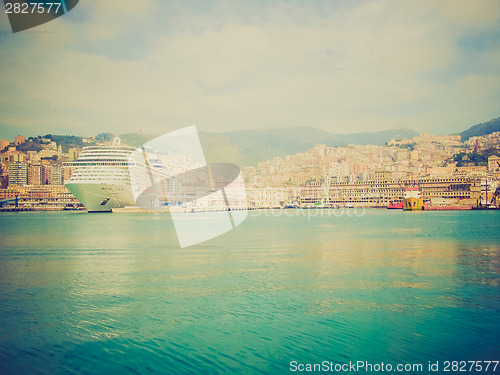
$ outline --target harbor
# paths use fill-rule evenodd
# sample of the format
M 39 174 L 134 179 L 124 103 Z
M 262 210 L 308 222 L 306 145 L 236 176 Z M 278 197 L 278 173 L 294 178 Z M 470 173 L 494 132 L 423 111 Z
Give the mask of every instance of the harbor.
M 442 178 L 418 180 L 374 181 L 363 183 L 331 183 L 327 190 L 324 184 L 307 183 L 299 189 L 295 189 L 285 192 L 279 189 L 267 188 L 248 188 L 238 191 L 239 203 L 232 209 L 276 209 L 299 208 L 305 209 L 318 208 L 342 208 L 356 207 L 402 209 L 405 196 L 405 186 L 418 186 L 422 199 L 420 209 L 432 211 L 441 210 L 496 209 L 500 206 L 500 190 L 495 182 L 486 183 L 483 179 L 458 177 L 456 178 Z M 63 186 L 26 186 L 0 191 L 0 212 L 16 210 L 31 211 L 51 211 L 77 209 L 86 210 L 85 205 L 81 203 Z M 147 212 L 169 211 L 195 212 L 216 211 L 228 209 L 219 196 L 213 199 L 206 198 L 200 202 L 166 206 L 162 208 L 134 206 L 133 201 L 129 200 L 122 207 L 116 206 L 112 212 Z
M 289 373 L 289 363 L 295 359 L 299 363 L 366 361 L 373 363 L 433 363 L 451 358 L 474 361 L 496 358 L 500 333 L 498 322 L 499 300 L 498 272 L 500 220 L 498 212 L 478 211 L 403 212 L 396 210 L 367 209 L 362 217 L 354 214 L 354 208 L 348 208 L 341 217 L 332 210 L 282 210 L 252 210 L 243 225 L 225 235 L 186 249 L 179 248 L 170 215 L 152 213 L 118 214 L 88 214 L 80 211 L 9 213 L 0 214 L 2 232 L 0 318 L 3 323 L 0 345 L 1 373 L 103 373 L 200 373 L 211 367 L 219 373 Z

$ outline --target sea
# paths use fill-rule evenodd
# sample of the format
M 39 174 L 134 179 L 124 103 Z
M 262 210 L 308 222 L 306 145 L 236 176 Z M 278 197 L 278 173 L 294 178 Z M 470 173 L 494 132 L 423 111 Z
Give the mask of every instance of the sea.
M 500 211 L 470 211 L 404 212 L 400 210 L 374 209 L 315 210 L 251 210 L 246 220 L 228 233 L 192 246 L 181 248 L 169 213 L 90 214 L 82 211 L 39 212 L 5 212 L 0 214 L 0 374 L 288 374 L 292 373 L 379 374 L 500 374 Z

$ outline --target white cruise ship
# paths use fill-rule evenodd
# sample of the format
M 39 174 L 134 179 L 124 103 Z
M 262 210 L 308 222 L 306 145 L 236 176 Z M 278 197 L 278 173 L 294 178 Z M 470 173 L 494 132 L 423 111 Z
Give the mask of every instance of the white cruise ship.
M 121 145 L 119 138 L 114 138 L 112 146 L 93 146 L 85 147 L 78 159 L 72 162 L 65 163 L 65 166 L 74 169 L 70 179 L 64 184 L 76 198 L 87 208 L 88 212 L 110 212 L 114 208 L 135 205 L 138 197 L 147 189 L 156 184 L 160 183 L 164 188 L 165 195 L 173 192 L 174 187 L 173 180 L 162 163 L 142 148 L 138 148 Z

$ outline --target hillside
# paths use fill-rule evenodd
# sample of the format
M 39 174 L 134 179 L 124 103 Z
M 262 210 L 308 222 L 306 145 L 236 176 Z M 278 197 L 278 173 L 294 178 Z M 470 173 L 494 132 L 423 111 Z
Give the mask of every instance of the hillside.
M 364 145 L 369 144 L 382 145 L 394 138 L 397 139 L 410 138 L 418 134 L 412 130 L 406 129 L 397 129 L 375 132 L 348 134 L 333 134 L 315 128 L 303 127 L 293 127 L 284 129 L 257 129 L 220 133 L 200 132 L 199 136 L 208 162 L 224 161 L 234 163 L 241 166 L 250 166 L 277 156 L 293 155 L 300 152 L 304 152 L 319 144 L 325 144 L 329 146 L 341 146 L 351 144 L 357 144 Z M 153 135 L 137 134 L 133 133 L 119 135 L 123 143 L 133 146 L 138 146 L 155 137 Z
M 293 155 L 297 153 L 304 152 L 318 144 L 325 144 L 329 146 L 342 146 L 350 144 L 357 144 L 364 145 L 369 144 L 382 145 L 394 138 L 398 139 L 410 138 L 418 134 L 412 130 L 406 129 L 396 129 L 378 132 L 373 132 L 349 134 L 333 134 L 318 129 L 306 127 L 294 127 L 283 129 L 260 129 L 219 133 L 200 132 L 200 138 L 208 161 L 230 161 L 241 166 L 250 166 L 277 156 Z
M 309 150 L 318 144 L 325 144 L 329 146 L 343 146 L 351 144 L 367 145 L 366 144 L 382 145 L 393 139 L 410 138 L 418 134 L 414 131 L 409 129 L 396 129 L 377 132 L 371 132 L 348 134 L 334 134 L 314 128 L 304 127 L 294 127 L 281 129 L 257 129 L 219 133 L 200 132 L 199 136 L 208 162 L 230 162 L 242 166 L 255 166 L 258 162 L 267 160 L 277 156 L 292 155 Z M 47 134 L 43 137 L 51 140 L 62 146 L 63 152 L 67 152 L 68 148 L 88 146 L 96 142 L 84 143 L 82 137 L 76 136 Z M 130 133 L 120 135 L 122 142 L 132 146 L 140 146 L 156 136 L 154 135 Z M 32 150 L 40 149 L 40 137 L 30 137 L 26 145 L 19 146 Z M 104 142 L 112 139 L 112 133 L 101 133 L 95 137 L 97 141 Z
M 364 145 L 369 144 L 382 145 L 394 138 L 398 139 L 414 137 L 417 133 L 409 129 L 397 129 L 375 132 L 348 134 L 332 134 L 315 128 L 303 127 L 293 127 L 284 129 L 257 129 L 220 133 L 200 132 L 199 136 L 208 162 L 224 161 L 233 163 L 242 166 L 255 166 L 258 162 L 267 160 L 277 156 L 293 155 L 300 152 L 304 152 L 312 148 L 317 144 L 325 144 L 329 146 L 341 146 L 351 144 L 357 144 Z M 153 135 L 123 134 L 121 138 L 124 143 L 134 146 L 138 146 L 155 137 Z
M 472 137 L 486 135 L 491 133 L 500 131 L 500 116 L 487 122 L 478 124 L 473 126 L 466 130 L 461 133 L 462 141 L 465 141 Z

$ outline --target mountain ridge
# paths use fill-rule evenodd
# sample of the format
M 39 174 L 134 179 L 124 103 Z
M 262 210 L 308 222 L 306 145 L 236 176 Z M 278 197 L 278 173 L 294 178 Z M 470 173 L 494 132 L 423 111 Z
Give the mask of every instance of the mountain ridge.
M 271 159 L 276 156 L 282 157 L 304 152 L 318 144 L 325 144 L 330 147 L 345 146 L 352 144 L 368 145 L 366 144 L 383 145 L 392 139 L 410 138 L 419 134 L 410 129 L 393 129 L 375 132 L 365 132 L 349 134 L 335 134 L 311 127 L 292 127 L 283 129 L 263 129 L 243 130 L 221 133 L 199 132 L 200 138 L 203 145 L 207 160 L 219 161 L 224 160 L 233 160 L 232 162 L 241 165 L 248 166 L 255 165 L 259 162 Z
M 200 131 L 199 136 L 208 162 L 215 162 L 220 161 L 229 162 L 243 166 L 256 166 L 258 162 L 265 161 L 277 156 L 282 157 L 307 151 L 318 144 L 324 144 L 331 147 L 346 146 L 350 144 L 366 145 L 370 144 L 382 146 L 392 139 L 411 138 L 419 134 L 412 129 L 400 128 L 369 132 L 360 132 L 348 134 L 340 133 L 332 133 L 317 128 L 304 126 L 286 128 L 273 128 L 267 129 L 259 128 L 247 130 L 237 130 L 225 132 L 212 132 Z M 475 136 L 486 135 L 500 130 L 500 116 L 486 122 L 474 125 L 460 133 L 463 141 Z M 120 134 L 124 143 L 138 147 L 157 135 L 133 133 Z M 83 137 L 50 135 L 50 138 L 62 143 L 65 151 L 70 147 L 81 144 Z M 108 138 L 112 133 L 101 133 L 95 137 Z
M 500 117 L 497 117 L 486 122 L 477 124 L 472 126 L 468 129 L 460 133 L 461 137 L 463 142 L 474 136 L 480 136 L 489 134 L 500 131 Z

